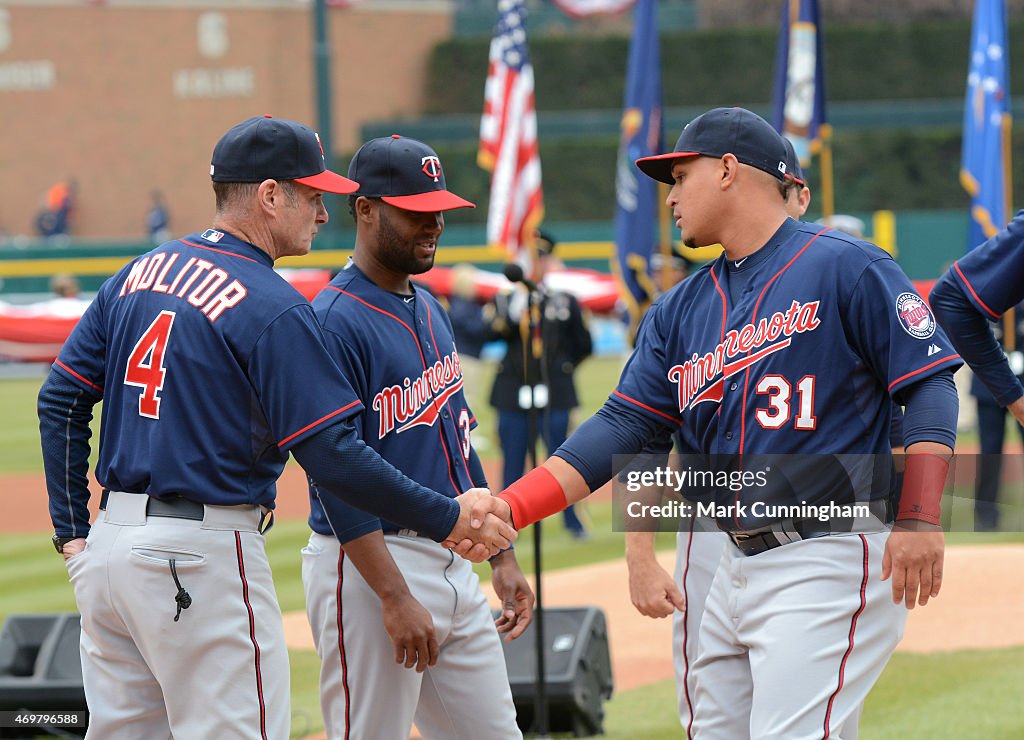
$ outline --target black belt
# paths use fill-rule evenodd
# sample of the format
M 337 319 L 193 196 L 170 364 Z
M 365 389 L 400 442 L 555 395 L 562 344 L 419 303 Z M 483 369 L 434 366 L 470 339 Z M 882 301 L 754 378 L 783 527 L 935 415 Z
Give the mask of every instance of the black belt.
M 174 495 L 164 499 L 147 496 L 146 515 L 150 516 L 203 521 L 205 512 L 203 504 L 183 497 L 179 495 Z M 100 501 L 100 510 L 105 510 L 108 498 L 109 490 L 103 489 Z M 135 495 L 147 495 L 145 494 L 131 494 Z
M 729 536 L 733 543 L 744 555 L 749 556 L 760 554 L 771 549 L 790 543 L 792 539 L 780 539 L 774 531 L 768 531 L 752 534 L 729 532 Z M 793 532 L 800 539 L 810 539 L 830 535 L 831 531 L 817 531 Z
M 788 521 L 782 532 L 771 529 L 755 533 L 735 532 L 728 532 L 731 541 L 746 556 L 757 555 L 780 546 L 796 541 L 818 538 L 840 533 L 854 531 L 851 529 L 841 529 L 822 528 L 822 523 L 815 520 Z M 877 499 L 868 503 L 873 515 L 886 524 L 891 524 L 895 518 L 891 502 L 886 499 Z

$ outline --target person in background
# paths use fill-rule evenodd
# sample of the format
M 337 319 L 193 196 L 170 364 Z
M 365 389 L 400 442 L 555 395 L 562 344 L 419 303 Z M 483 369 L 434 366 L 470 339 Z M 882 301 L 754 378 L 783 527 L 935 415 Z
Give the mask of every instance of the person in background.
M 975 528 L 979 531 L 993 531 L 999 529 L 1000 519 L 998 504 L 1001 483 L 1007 412 L 1006 408 L 1000 404 L 978 376 L 974 374 L 971 379 L 970 391 L 977 404 L 977 421 L 980 451 L 975 482 Z M 1008 350 L 1004 349 L 1010 369 L 1019 380 L 1024 379 L 1024 304 L 1019 302 L 1014 308 L 1014 349 Z M 1004 340 L 1005 334 L 1004 321 L 992 321 L 991 327 L 996 340 L 1005 348 L 1009 346 Z M 1015 420 L 1014 424 L 1020 445 L 1016 448 L 1017 453 L 1024 452 L 1024 426 Z
M 528 448 L 531 443 L 529 431 L 531 409 L 536 411 L 539 434 L 549 452 L 558 448 L 567 438 L 571 410 L 579 405 L 574 376 L 580 363 L 592 353 L 592 342 L 587 322 L 577 299 L 569 293 L 550 290 L 545 284 L 545 276 L 559 264 L 554 254 L 557 241 L 549 232 L 537 231 L 537 269 L 538 303 L 528 307 L 530 298 L 524 285 L 517 284 L 509 291 L 499 293 L 487 308 L 487 315 L 495 335 L 507 342 L 507 351 L 499 366 L 489 401 L 498 411 L 498 431 L 503 454 L 504 486 L 509 485 L 523 475 Z M 588 536 L 586 527 L 571 505 L 563 513 L 564 525 L 573 537 L 584 541 Z
M 453 280 L 451 294 L 447 301 L 447 311 L 451 320 L 456 345 L 459 353 L 466 391 L 469 397 L 471 408 L 475 408 L 486 402 L 483 393 L 484 380 L 483 375 L 484 369 L 480 358 L 485 344 L 494 337 L 484 314 L 484 305 L 477 300 L 474 279 L 476 268 L 466 262 L 453 266 L 452 273 Z
M 170 239 L 169 222 L 169 215 L 163 195 L 160 190 L 153 190 L 151 194 L 151 205 L 146 216 L 146 231 L 151 242 L 158 245 Z
M 670 252 L 667 256 L 658 251 L 653 252 L 649 261 L 654 283 L 659 286 L 662 284 L 662 272 L 667 269 L 668 273 L 668 290 L 686 278 L 689 272 L 689 261 L 682 252 L 677 244 L 673 244 Z
M 49 281 L 49 287 L 51 292 L 58 298 L 78 298 L 80 291 L 80 287 L 79 282 L 73 274 L 67 272 L 54 274 Z

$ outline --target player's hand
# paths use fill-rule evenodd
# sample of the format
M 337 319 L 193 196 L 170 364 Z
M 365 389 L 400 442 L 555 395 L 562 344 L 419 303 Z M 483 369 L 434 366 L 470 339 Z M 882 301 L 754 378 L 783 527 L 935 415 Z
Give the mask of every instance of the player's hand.
M 518 534 L 511 524 L 511 510 L 507 502 L 492 496 L 487 489 L 474 488 L 456 498 L 461 510 L 459 519 L 443 544 L 473 562 L 481 562 L 505 549 L 517 538 Z
M 630 596 L 632 604 L 642 615 L 653 618 L 662 618 L 670 616 L 674 610 L 685 611 L 685 598 L 675 582 L 674 578 L 658 564 L 656 560 L 652 559 L 627 560 Z
M 382 601 L 383 626 L 393 644 L 395 662 L 407 668 L 413 668 L 420 673 L 436 664 L 439 653 L 434 624 L 430 613 L 410 594 L 406 593 L 395 598 Z
M 906 609 L 913 609 L 916 603 L 925 606 L 929 599 L 939 594 L 943 577 L 944 537 L 941 527 L 916 520 L 899 520 L 895 525 L 886 542 L 882 564 L 882 581 L 892 578 L 892 590 L 894 603 L 905 601 Z
M 67 561 L 83 552 L 86 548 L 86 538 L 76 538 L 78 539 L 71 540 L 63 545 L 62 554 L 65 561 Z
M 1007 409 L 1015 418 L 1020 424 L 1024 425 L 1024 395 L 1010 404 Z
M 532 622 L 535 597 L 515 557 L 514 551 L 509 550 L 500 554 L 491 560 L 492 572 L 492 586 L 501 603 L 502 615 L 494 622 L 500 634 L 505 635 L 505 641 L 509 642 L 519 637 Z

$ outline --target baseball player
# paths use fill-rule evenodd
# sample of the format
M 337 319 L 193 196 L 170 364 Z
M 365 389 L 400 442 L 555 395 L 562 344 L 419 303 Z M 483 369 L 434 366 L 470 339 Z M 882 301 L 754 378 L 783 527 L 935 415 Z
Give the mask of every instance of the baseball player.
M 1004 229 L 954 263 L 933 287 L 930 298 L 935 312 L 957 349 L 1000 406 L 1006 407 L 1020 423 L 1024 423 L 1024 388 L 1010 367 L 1008 360 L 987 323 L 1000 317 L 1024 298 L 1024 211 L 1019 211 Z
M 468 507 L 482 492 L 476 491 L 458 501 L 411 481 L 356 438 L 354 422 L 363 405 L 328 353 L 311 306 L 272 269 L 277 257 L 306 254 L 317 231 L 328 220 L 322 193 L 352 193 L 359 185 L 326 169 L 319 136 L 304 124 L 268 117 L 251 118 L 230 129 L 214 148 L 211 171 L 217 211 L 211 228 L 171 241 L 129 263 L 104 284 L 65 344 L 39 394 L 40 429 L 55 547 L 64 554 L 81 617 L 82 670 L 92 738 L 287 738 L 289 733 L 289 670 L 281 617 L 262 537 L 272 520 L 276 482 L 291 451 L 325 491 L 378 513 L 392 512 L 397 522 L 439 540 L 468 529 Z M 96 478 L 103 488 L 99 518 L 90 529 L 87 483 L 91 410 L 104 400 Z M 495 553 L 515 535 L 489 518 L 484 541 Z
M 330 738 L 408 738 L 413 720 L 425 738 L 520 738 L 498 632 L 517 638 L 532 619 L 533 594 L 510 549 L 491 559 L 492 582 L 504 609 L 496 630 L 485 595 L 469 563 L 420 533 L 402 525 L 391 512 L 376 518 L 320 494 L 319 485 L 311 484 L 311 538 L 303 553 L 303 578 L 309 619 L 321 660 L 321 709 Z M 444 225 L 444 211 L 474 205 L 447 190 L 441 162 L 435 151 L 420 141 L 395 135 L 366 142 L 350 161 L 349 176 L 361 184 L 349 203 L 357 226 L 353 259 L 312 302 L 330 350 L 366 405 L 354 419 L 361 440 L 413 480 L 454 497 L 487 481 L 469 435 L 477 422 L 466 401 L 459 358 L 449 317 L 430 292 L 415 289 L 409 277 L 431 269 Z M 487 697 L 487 711 L 480 712 L 480 696 Z
M 690 738 L 693 719 L 692 698 L 696 690 L 690 668 L 696 661 L 698 644 L 697 640 L 705 602 L 717 566 L 728 540 L 727 535 L 705 519 L 691 516 L 676 535 L 676 560 L 673 575 L 668 574 L 656 561 L 654 531 L 630 531 L 625 534 L 627 564 L 631 602 L 642 615 L 654 618 L 672 617 L 673 624 L 672 637 L 673 659 L 680 722 Z M 797 156 L 789 140 L 784 138 L 787 172 L 791 177 L 784 193 L 785 211 L 790 218 L 799 220 L 809 208 L 811 194 Z M 680 429 L 673 436 L 674 447 L 683 457 L 700 453 L 697 444 Z M 850 726 L 844 728 L 845 735 L 852 737 Z M 649 447 L 648 452 L 668 452 Z
M 672 290 L 651 312 L 613 396 L 548 461 L 499 495 L 509 502 L 515 524 L 522 527 L 581 499 L 613 475 L 612 453 L 635 454 L 656 436 L 683 429 L 702 453 L 725 459 L 725 467 L 709 467 L 714 478 L 726 473 L 727 484 L 715 486 L 711 512 L 729 537 L 711 585 L 699 631 L 692 732 L 696 738 L 839 737 L 885 665 L 902 634 L 906 610 L 939 594 L 944 536 L 938 526 L 941 493 L 955 437 L 957 399 L 951 373 L 961 364 L 924 302 L 887 253 L 853 237 L 788 218 L 783 198 L 787 172 L 785 145 L 769 124 L 747 110 L 718 108 L 699 116 L 684 129 L 673 152 L 637 161 L 644 173 L 672 184 L 667 201 L 687 247 L 721 243 L 725 253 Z M 898 512 L 891 511 L 891 475 L 873 475 L 890 469 L 889 432 L 893 397 L 905 405 L 906 472 Z M 774 472 L 759 463 L 768 452 L 783 468 Z M 460 552 L 474 549 L 465 542 L 454 545 Z

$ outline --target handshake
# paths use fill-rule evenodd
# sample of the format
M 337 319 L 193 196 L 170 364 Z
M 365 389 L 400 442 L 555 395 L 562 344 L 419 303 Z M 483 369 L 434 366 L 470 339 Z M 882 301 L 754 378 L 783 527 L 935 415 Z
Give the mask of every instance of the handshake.
M 472 488 L 455 499 L 460 507 L 460 516 L 452 530 L 442 544 L 464 558 L 473 562 L 482 562 L 508 548 L 519 535 L 513 525 L 510 506 L 505 500 L 491 495 L 487 488 Z

